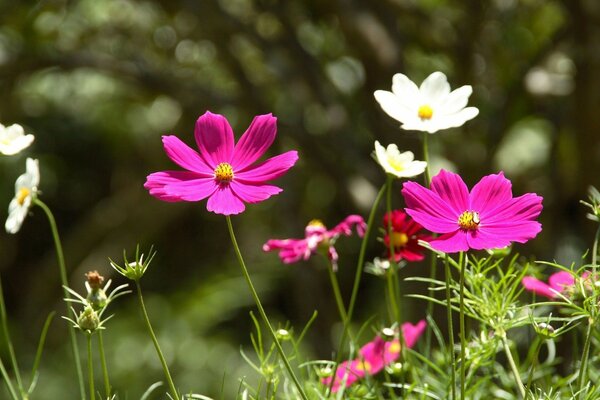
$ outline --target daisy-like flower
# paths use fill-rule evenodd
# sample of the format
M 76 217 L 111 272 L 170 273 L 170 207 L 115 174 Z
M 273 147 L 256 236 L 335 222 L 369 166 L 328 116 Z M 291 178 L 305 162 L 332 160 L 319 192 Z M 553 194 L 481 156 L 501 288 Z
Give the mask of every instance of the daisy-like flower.
M 6 155 L 14 155 L 31 145 L 34 140 L 34 136 L 30 134 L 25 135 L 23 127 L 17 124 L 14 124 L 6 127 L 0 124 L 0 153 Z
M 430 241 L 432 237 L 422 232 L 423 228 L 421 225 L 414 221 L 405 213 L 401 210 L 393 210 L 389 213 L 386 213 L 383 219 L 384 243 L 388 250 L 388 258 L 392 257 L 391 247 L 393 246 L 394 252 L 394 261 L 398 262 L 403 259 L 410 262 L 415 261 L 421 261 L 424 257 L 423 249 L 418 243 L 419 240 Z M 388 228 L 391 223 L 391 234 L 388 235 Z
M 552 299 L 559 297 L 559 294 L 563 294 L 571 290 L 575 284 L 576 278 L 573 274 L 567 271 L 560 271 L 550 275 L 547 283 L 531 276 L 523 277 L 522 282 L 525 289 L 539 295 Z M 590 279 L 586 279 L 591 276 L 590 272 L 584 272 L 581 276 L 585 283 L 584 287 L 590 284 Z
M 381 371 L 384 367 L 399 359 L 401 346 L 398 338 L 391 340 L 386 340 L 378 335 L 375 339 L 363 346 L 359 351 L 359 356 L 354 360 L 343 362 L 338 366 L 335 379 L 331 390 L 335 393 L 343 386 L 348 387 L 367 375 L 374 375 Z M 402 324 L 402 331 L 405 345 L 411 349 L 425 330 L 427 324 L 425 320 L 421 320 L 415 325 L 407 323 Z M 332 377 L 329 377 L 322 380 L 324 385 L 330 385 Z
M 339 224 L 329 231 L 320 220 L 312 220 L 305 229 L 305 238 L 301 239 L 272 239 L 267 241 L 262 247 L 265 252 L 279 250 L 279 256 L 283 263 L 288 264 L 303 260 L 309 259 L 311 255 L 316 253 L 321 250 L 328 258 L 331 261 L 334 271 L 337 270 L 338 253 L 333 246 L 340 235 L 349 236 L 352 234 L 352 228 L 355 227 L 357 233 L 361 238 L 364 234 L 366 229 L 366 224 L 361 216 L 357 215 L 350 215 Z
M 377 141 L 375 141 L 375 156 L 376 160 L 384 170 L 385 172 L 398 178 L 407 178 L 416 176 L 424 172 L 427 163 L 423 161 L 418 161 L 414 160 L 414 155 L 411 151 L 400 152 L 396 144 L 389 144 L 386 149 Z
M 541 224 L 535 220 L 542 211 L 542 197 L 532 193 L 513 198 L 511 182 L 505 178 L 502 172 L 483 177 L 470 191 L 459 175 L 441 169 L 441 172 L 432 179 L 430 190 L 415 182 L 405 182 L 402 191 L 406 204 L 406 212 L 417 222 L 430 231 L 441 234 L 439 238 L 433 240 L 429 243 L 436 250 L 448 253 L 470 250 L 501 248 L 515 242 L 524 243 L 533 238 L 541 231 Z
M 378 90 L 374 92 L 375 98 L 383 109 L 388 115 L 402 123 L 402 128 L 406 130 L 416 130 L 434 133 L 440 130 L 462 126 L 467 121 L 472 119 L 478 115 L 479 111 L 476 107 L 466 107 L 469 98 L 472 93 L 472 87 L 468 85 L 463 86 L 451 92 L 446 76 L 441 72 L 434 72 L 425 79 L 419 87 L 406 76 L 400 73 L 393 75 L 392 92 Z
M 40 179 L 38 160 L 27 158 L 26 163 L 26 172 L 18 177 L 15 184 L 15 195 L 9 205 L 8 212 L 9 214 L 5 224 L 5 228 L 7 232 L 13 234 L 17 233 L 20 229 L 31 205 L 34 199 L 37 197 L 38 187 Z
M 171 171 L 157 172 L 149 175 L 144 186 L 151 195 L 161 200 L 170 202 L 185 201 L 195 202 L 208 198 L 207 210 L 219 214 L 227 215 L 238 214 L 245 210 L 245 203 L 257 203 L 281 192 L 282 188 L 264 183 L 281 176 L 297 162 L 298 156 L 296 151 L 290 151 L 271 158 L 258 164 L 254 164 L 272 144 L 276 135 L 276 118 L 270 114 L 257 116 L 235 146 L 233 131 L 226 118 L 220 115 L 207 112 L 197 120 L 194 133 L 198 151 L 192 149 L 175 136 L 163 136 L 163 143 L 166 153 L 172 160 L 187 171 Z

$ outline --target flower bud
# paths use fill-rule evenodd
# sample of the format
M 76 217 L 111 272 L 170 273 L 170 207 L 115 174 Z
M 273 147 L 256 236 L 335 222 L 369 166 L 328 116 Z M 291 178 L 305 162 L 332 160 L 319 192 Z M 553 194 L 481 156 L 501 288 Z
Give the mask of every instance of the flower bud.
M 100 325 L 100 319 L 96 311 L 92 307 L 88 305 L 80 314 L 77 319 L 77 324 L 79 328 L 85 331 L 89 331 L 91 333 L 95 331 Z
M 291 334 L 288 330 L 284 329 L 278 329 L 276 332 L 276 336 L 278 340 L 285 341 L 290 340 L 291 338 Z

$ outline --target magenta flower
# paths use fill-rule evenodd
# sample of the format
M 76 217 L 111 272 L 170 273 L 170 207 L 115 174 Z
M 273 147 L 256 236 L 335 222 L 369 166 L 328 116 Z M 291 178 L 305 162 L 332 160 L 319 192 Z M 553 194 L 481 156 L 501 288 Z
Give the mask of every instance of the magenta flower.
M 320 220 L 314 220 L 310 222 L 305 229 L 305 238 L 301 239 L 272 239 L 267 241 L 263 246 L 263 251 L 270 251 L 279 250 L 279 256 L 283 263 L 288 264 L 296 262 L 302 259 L 307 260 L 313 254 L 322 249 L 332 264 L 334 270 L 337 270 L 337 265 L 338 255 L 334 247 L 335 242 L 340 235 L 351 236 L 353 225 L 361 238 L 364 234 L 366 229 L 366 224 L 361 216 L 357 215 L 350 215 L 339 224 L 329 231 Z
M 256 203 L 267 199 L 271 196 L 280 193 L 283 189 L 264 183 L 281 176 L 294 165 L 298 158 L 297 151 L 290 151 L 271 158 L 258 164 L 254 164 L 272 144 L 276 135 L 276 118 L 269 114 L 256 116 L 235 146 L 232 128 L 224 116 L 207 112 L 197 119 L 194 135 L 199 152 L 193 150 L 175 136 L 163 136 L 163 144 L 168 157 L 187 171 L 171 171 L 157 172 L 149 175 L 144 186 L 152 196 L 164 201 L 174 202 L 181 201 L 198 201 L 208 198 L 207 210 L 219 214 L 227 215 L 238 214 L 245 210 L 245 203 Z
M 523 278 L 522 283 L 525 289 L 539 295 L 552 299 L 557 298 L 559 294 L 566 291 L 575 285 L 575 276 L 571 273 L 567 271 L 560 271 L 549 276 L 548 284 L 533 277 L 529 276 Z M 585 272 L 581 276 L 584 280 L 590 276 L 590 272 Z
M 436 250 L 448 253 L 470 250 L 501 248 L 509 245 L 513 242 L 523 243 L 535 237 L 541 230 L 541 224 L 536 220 L 542 209 L 542 197 L 532 193 L 513 198 L 510 181 L 504 177 L 502 172 L 483 177 L 470 191 L 459 175 L 441 169 L 441 172 L 432 179 L 430 190 L 414 182 L 405 182 L 402 191 L 406 204 L 406 212 L 417 222 L 430 231 L 442 234 L 439 238 L 433 240 L 429 243 Z
M 335 394 L 344 383 L 346 388 L 367 375 L 374 375 L 380 371 L 386 366 L 397 360 L 400 355 L 400 342 L 397 338 L 388 342 L 379 336 L 376 336 L 374 340 L 364 345 L 359 351 L 359 356 L 353 360 L 341 363 L 338 367 L 336 373 L 336 378 L 331 389 Z M 425 320 L 421 320 L 415 325 L 408 323 L 402 324 L 402 330 L 405 344 L 408 348 L 412 348 L 425 330 L 427 324 Z M 332 377 L 329 377 L 322 380 L 325 385 L 330 385 Z

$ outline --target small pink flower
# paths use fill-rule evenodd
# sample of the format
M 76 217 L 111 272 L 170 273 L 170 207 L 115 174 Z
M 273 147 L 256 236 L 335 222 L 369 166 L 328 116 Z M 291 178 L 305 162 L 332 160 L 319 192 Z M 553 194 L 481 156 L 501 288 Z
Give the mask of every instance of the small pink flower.
M 416 221 L 430 231 L 442 234 L 440 237 L 430 242 L 433 248 L 441 252 L 451 253 L 473 249 L 489 249 L 506 247 L 513 242 L 523 243 L 535 237 L 541 230 L 541 224 L 535 220 L 542 211 L 542 198 L 532 192 L 518 197 L 512 197 L 511 183 L 502 173 L 485 176 L 469 191 L 466 185 L 459 175 L 441 169 L 442 171 L 432 179 L 430 190 L 414 182 L 405 182 L 402 191 L 406 204 L 406 212 Z
M 276 118 L 269 114 L 257 116 L 235 146 L 233 130 L 224 116 L 207 112 L 197 119 L 194 133 L 198 151 L 193 150 L 175 136 L 163 136 L 163 144 L 168 157 L 187 171 L 171 171 L 157 172 L 149 175 L 144 186 L 152 196 L 164 201 L 174 202 L 181 201 L 198 201 L 208 198 L 207 210 L 219 214 L 227 215 L 238 214 L 245 210 L 245 203 L 256 203 L 267 199 L 271 196 L 280 193 L 283 189 L 264 183 L 281 176 L 294 165 L 298 158 L 297 151 L 290 151 L 271 158 L 258 164 L 254 164 L 272 144 L 276 135 Z
M 309 223 L 305 229 L 305 238 L 301 239 L 285 239 L 281 240 L 275 239 L 268 240 L 263 246 L 263 251 L 270 251 L 279 250 L 279 256 L 284 263 L 288 264 L 296 262 L 300 260 L 306 260 L 319 249 L 323 249 L 332 263 L 334 270 L 337 270 L 337 265 L 338 255 L 334 247 L 335 242 L 340 235 L 349 236 L 352 234 L 352 228 L 355 227 L 357 234 L 361 237 L 365 234 L 366 225 L 363 218 L 358 215 L 350 215 L 339 224 L 329 231 L 320 220 L 314 220 Z
M 367 374 L 374 375 L 380 371 L 386 366 L 397 360 L 400 355 L 400 343 L 399 339 L 387 341 L 377 335 L 374 340 L 364 345 L 359 351 L 359 355 L 357 359 L 342 363 L 337 367 L 336 378 L 332 387 L 332 392 L 337 392 L 344 383 L 347 388 Z M 415 325 L 408 323 L 402 324 L 402 330 L 405 344 L 408 348 L 412 348 L 425 330 L 427 324 L 425 320 L 421 320 Z M 323 384 L 328 385 L 331 383 L 331 377 L 322 380 Z
M 418 240 L 430 241 L 433 237 L 423 232 L 423 227 L 419 224 L 411 219 L 408 215 L 401 210 L 394 210 L 385 214 L 383 220 L 384 240 L 384 244 L 388 249 L 388 259 L 392 257 L 391 245 L 394 247 L 394 261 L 398 262 L 403 259 L 409 262 L 420 261 L 424 259 L 424 248 L 418 244 Z M 391 225 L 391 234 L 388 236 L 388 229 Z
M 549 276 L 548 284 L 533 277 L 529 276 L 523 278 L 522 283 L 525 289 L 539 295 L 552 299 L 557 298 L 559 294 L 564 292 L 575 285 L 575 276 L 571 273 L 567 271 L 559 271 Z M 585 279 L 591 274 L 588 272 L 584 272 L 581 277 Z

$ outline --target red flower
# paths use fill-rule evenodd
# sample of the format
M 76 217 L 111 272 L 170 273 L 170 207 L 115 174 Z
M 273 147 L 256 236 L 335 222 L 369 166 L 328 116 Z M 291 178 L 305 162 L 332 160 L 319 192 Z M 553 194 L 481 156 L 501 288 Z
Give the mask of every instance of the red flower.
M 422 232 L 423 227 L 401 210 L 395 210 L 385 214 L 383 220 L 383 228 L 385 232 L 384 239 L 384 243 L 388 250 L 388 258 L 392 259 L 392 254 L 390 246 L 393 246 L 394 252 L 394 261 L 398 262 L 403 259 L 407 261 L 419 261 L 424 259 L 423 248 L 418 244 L 418 240 L 430 241 L 432 237 Z M 389 227 L 391 222 L 391 235 L 388 235 Z

